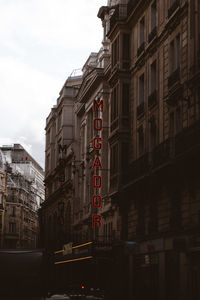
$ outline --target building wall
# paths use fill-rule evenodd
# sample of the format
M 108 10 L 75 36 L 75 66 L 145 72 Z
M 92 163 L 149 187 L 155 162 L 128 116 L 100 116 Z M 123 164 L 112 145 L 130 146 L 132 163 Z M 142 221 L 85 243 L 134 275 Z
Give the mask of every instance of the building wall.
M 4 171 L 3 166 L 4 165 L 0 166 L 0 247 L 2 247 L 4 242 L 4 232 L 5 228 L 4 224 L 5 214 L 5 205 L 7 193 L 6 185 L 7 181 L 5 170 Z

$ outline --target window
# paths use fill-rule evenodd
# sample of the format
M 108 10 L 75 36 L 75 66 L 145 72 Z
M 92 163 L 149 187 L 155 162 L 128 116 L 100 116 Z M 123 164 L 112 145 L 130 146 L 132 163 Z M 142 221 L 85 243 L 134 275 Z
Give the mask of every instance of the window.
M 170 51 L 169 58 L 170 74 L 171 74 L 175 71 L 180 67 L 180 35 L 177 35 L 175 39 L 170 43 Z
M 179 106 L 175 111 L 170 113 L 169 120 L 169 135 L 172 136 L 173 136 L 178 133 L 182 128 L 182 126 L 181 111 Z
M 138 103 L 139 105 L 143 103 L 144 103 L 144 74 L 142 74 L 139 78 L 139 88 Z
M 12 233 L 16 233 L 16 223 L 9 222 L 9 232 Z
M 151 6 L 151 23 L 150 32 L 154 31 L 153 30 L 156 26 L 156 13 L 157 9 L 156 4 L 156 0 Z
M 139 46 L 140 46 L 144 43 L 145 37 L 145 18 L 143 17 L 140 22 L 139 25 Z
M 0 196 L 0 204 L 3 204 L 3 197 L 1 193 Z
M 180 132 L 181 128 L 181 113 L 180 108 L 177 108 L 176 111 L 176 133 Z
M 129 84 L 123 84 L 122 87 L 122 111 L 123 115 L 128 115 L 129 113 Z
M 123 171 L 127 171 L 129 156 L 129 144 L 124 142 L 122 144 L 122 148 L 121 152 L 122 150 L 121 164 Z
M 118 62 L 119 58 L 119 38 L 116 38 L 116 39 L 112 45 L 112 66 L 113 66 Z
M 138 140 L 139 148 L 138 146 L 139 154 L 140 155 L 142 155 L 144 152 L 144 135 L 143 126 L 141 126 L 138 130 Z
M 93 126 L 94 128 L 93 121 L 93 110 L 91 109 L 88 114 L 88 128 L 87 126 L 88 130 L 88 134 L 89 142 L 93 137 Z M 98 119 L 98 116 L 97 117 Z
M 123 34 L 123 59 L 124 61 L 128 61 L 130 57 L 130 41 L 129 34 Z M 122 66 L 125 67 L 126 65 Z M 129 65 L 129 64 L 127 65 L 128 67 Z
M 50 142 L 50 128 L 47 132 L 46 137 L 46 142 L 48 146 Z
M 111 171 L 111 175 L 112 175 L 118 172 L 118 144 L 115 144 L 115 145 L 111 147 L 111 169 L 110 167 Z
M 10 216 L 15 217 L 15 206 L 11 206 L 10 209 Z
M 150 96 L 154 91 L 155 93 L 156 87 L 156 79 L 157 75 L 156 77 L 157 73 L 156 75 L 157 71 L 156 62 L 155 60 L 151 65 L 150 70 Z
M 62 117 L 62 111 L 60 111 L 58 115 L 58 131 L 61 127 Z
M 46 163 L 46 167 L 47 171 L 49 170 L 50 166 L 50 154 L 47 155 Z
M 152 150 L 156 145 L 157 141 L 157 130 L 155 118 L 152 118 L 150 125 L 150 146 Z
M 111 122 L 115 120 L 118 116 L 118 87 L 119 86 L 115 87 L 112 94 L 111 109 Z
M 175 129 L 174 126 L 174 112 L 173 112 L 171 113 L 170 113 L 169 128 L 169 134 L 171 137 L 174 136 Z
M 80 148 L 81 152 L 81 158 L 85 157 L 84 156 L 85 148 L 85 125 L 83 125 L 80 129 L 80 136 L 81 150 Z M 89 129 L 89 125 L 88 128 L 88 133 L 87 131 L 88 135 L 88 144 L 90 140 Z

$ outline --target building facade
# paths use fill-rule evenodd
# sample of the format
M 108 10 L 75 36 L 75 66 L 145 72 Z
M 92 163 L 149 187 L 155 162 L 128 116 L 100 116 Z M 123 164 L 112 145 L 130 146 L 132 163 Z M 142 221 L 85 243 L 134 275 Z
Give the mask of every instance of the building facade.
M 6 204 L 5 206 L 7 194 L 7 180 L 6 171 L 5 160 L 2 152 L 0 150 L 0 248 L 3 247 L 4 241 L 4 234 L 5 224 L 4 226 L 5 220 L 5 212 Z
M 41 231 L 41 242 L 47 249 L 57 249 L 71 240 L 73 211 L 73 174 L 72 163 L 75 159 L 74 150 L 72 146 L 75 138 L 74 112 L 75 98 L 82 79 L 81 76 L 74 76 L 68 78 L 63 87 L 57 100 L 57 104 L 52 108 L 51 112 L 46 121 L 46 141 L 45 164 L 45 173 L 46 201 L 42 204 L 42 208 L 40 212 Z
M 38 244 L 39 225 L 37 211 L 37 203 L 32 186 L 31 182 L 19 173 L 13 172 L 11 168 L 7 167 L 7 196 L 5 208 L 4 231 L 4 241 L 3 248 L 36 248 Z
M 124 1 L 108 1 L 108 5 L 100 8 L 98 14 L 103 26 L 103 46 L 98 53 L 91 53 L 83 68 L 83 75 L 78 85 L 72 101 L 66 109 L 66 115 L 60 113 L 65 103 L 70 103 L 69 95 L 64 102 L 61 95 L 47 120 L 46 135 L 46 198 L 41 213 L 46 244 L 55 249 L 70 241 L 86 241 L 100 237 L 112 240 L 116 261 L 111 282 L 112 299 L 134 299 L 139 300 L 148 298 L 161 300 L 176 299 L 198 299 L 200 295 L 199 283 L 200 273 L 200 254 L 199 250 L 200 232 L 200 187 L 199 183 L 200 113 L 199 57 L 200 51 L 200 5 L 198 0 L 158 0 L 138 1 L 134 0 Z M 99 151 L 103 167 L 98 170 L 92 168 L 96 153 L 92 146 L 93 138 L 97 133 L 94 127 L 94 118 L 103 118 L 103 127 L 98 137 L 103 139 L 103 150 Z M 95 173 L 103 178 L 102 188 L 98 191 L 102 196 L 102 207 L 93 210 L 91 201 L 93 193 L 92 177 Z M 97 230 L 91 230 L 92 213 L 103 215 L 102 227 Z M 93 101 L 104 99 L 105 109 L 95 114 L 93 107 Z M 70 170 L 71 181 L 67 181 L 66 168 Z M 56 179 L 61 176 L 64 180 L 58 184 Z M 65 212 L 69 202 L 70 213 Z M 63 127 L 59 130 L 59 122 L 63 122 Z M 65 233 L 65 228 L 70 228 L 69 233 Z M 73 128 L 69 130 L 68 120 Z M 64 123 L 67 129 L 64 136 Z M 59 148 L 62 156 L 59 161 Z
M 198 257 L 200 189 L 199 182 L 199 160 L 198 156 L 199 146 L 200 111 L 199 100 L 199 35 L 200 25 L 199 21 L 200 7 L 198 1 L 131 1 L 126 4 L 118 2 L 110 19 L 110 27 L 107 35 L 111 43 L 111 74 L 109 80 L 111 90 L 110 107 L 111 114 L 109 135 L 110 143 L 111 172 L 110 181 L 110 195 L 113 203 L 118 203 L 121 217 L 121 239 L 138 242 L 137 256 L 132 254 L 128 255 L 127 271 L 130 275 L 127 280 L 129 288 L 125 288 L 126 281 L 122 287 L 123 295 L 127 291 L 129 299 L 144 299 L 148 297 L 152 299 L 198 299 L 200 293 L 198 285 L 199 271 Z
M 4 184 L 6 188 L 6 193 L 4 192 L 3 214 L 2 229 L 3 241 L 0 247 L 7 248 L 36 248 L 38 245 L 39 229 L 38 212 L 37 212 L 40 205 L 44 200 L 44 189 L 43 178 L 44 180 L 43 170 L 39 165 L 20 144 L 15 144 L 12 146 L 1 146 L 1 152 L 5 175 Z

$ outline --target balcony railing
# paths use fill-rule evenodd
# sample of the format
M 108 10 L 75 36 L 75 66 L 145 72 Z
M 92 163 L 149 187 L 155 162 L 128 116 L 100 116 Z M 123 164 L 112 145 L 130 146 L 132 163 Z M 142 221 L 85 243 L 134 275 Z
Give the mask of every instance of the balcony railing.
M 139 56 L 143 53 L 141 52 L 144 52 L 145 46 L 145 42 L 143 42 L 139 47 L 137 51 L 137 56 Z
M 149 34 L 148 38 L 149 44 L 157 34 L 157 26 L 155 26 Z
M 127 5 L 127 12 L 128 16 L 129 16 L 135 7 L 138 2 L 138 0 L 129 0 L 129 1 Z
M 137 117 L 142 116 L 140 115 L 144 114 L 144 102 L 142 102 L 142 103 L 138 105 L 137 110 Z
M 167 140 L 160 144 L 156 147 L 155 148 L 152 154 L 153 168 L 156 168 L 163 165 L 164 164 L 168 163 L 174 156 L 174 139 L 172 138 L 168 138 Z
M 131 164 L 128 169 L 126 173 L 122 178 L 123 183 L 125 184 L 130 181 L 136 180 L 137 178 L 141 177 L 146 173 L 148 173 L 149 167 L 148 153 L 145 154 Z
M 148 98 L 148 106 L 149 108 L 152 107 L 157 104 L 157 91 L 156 90 L 150 94 Z
M 177 68 L 168 78 L 168 87 L 170 87 L 180 80 L 180 68 Z
M 194 149 L 196 149 L 196 153 L 198 153 L 200 146 L 200 121 L 199 121 L 189 128 L 185 129 L 174 137 L 171 137 L 155 147 L 152 152 L 147 152 L 141 157 L 137 159 L 131 164 L 127 168 L 126 172 L 125 172 L 121 179 L 122 180 L 122 184 L 126 185 L 128 183 L 135 181 L 135 182 L 143 177 L 148 176 L 153 172 L 157 171 L 173 163 L 176 158 L 180 157 L 180 155 L 188 154 L 189 151 L 193 151 L 194 154 Z
M 171 6 L 168 10 L 168 18 L 170 18 L 170 17 L 180 5 L 180 0 L 175 0 Z
M 175 140 L 175 155 L 179 155 L 190 150 L 195 147 L 199 145 L 200 145 L 200 122 L 197 122 L 197 123 L 190 127 L 183 130 L 183 131 L 176 135 Z

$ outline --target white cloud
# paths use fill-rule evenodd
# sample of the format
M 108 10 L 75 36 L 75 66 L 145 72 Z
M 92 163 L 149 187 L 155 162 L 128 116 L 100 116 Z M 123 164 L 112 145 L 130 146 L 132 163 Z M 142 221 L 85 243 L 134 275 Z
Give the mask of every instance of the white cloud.
M 103 32 L 101 22 L 97 17 L 98 10 L 102 5 L 106 5 L 107 0 L 76 0 L 78 1 L 64 0 L 0 0 L 0 37 L 1 41 L 0 58 L 0 144 L 6 144 L 21 143 L 43 166 L 44 158 L 44 130 L 46 119 L 52 107 L 55 103 L 60 90 L 66 79 L 74 69 L 82 67 L 90 53 L 94 51 L 98 51 L 101 45 L 102 35 Z

